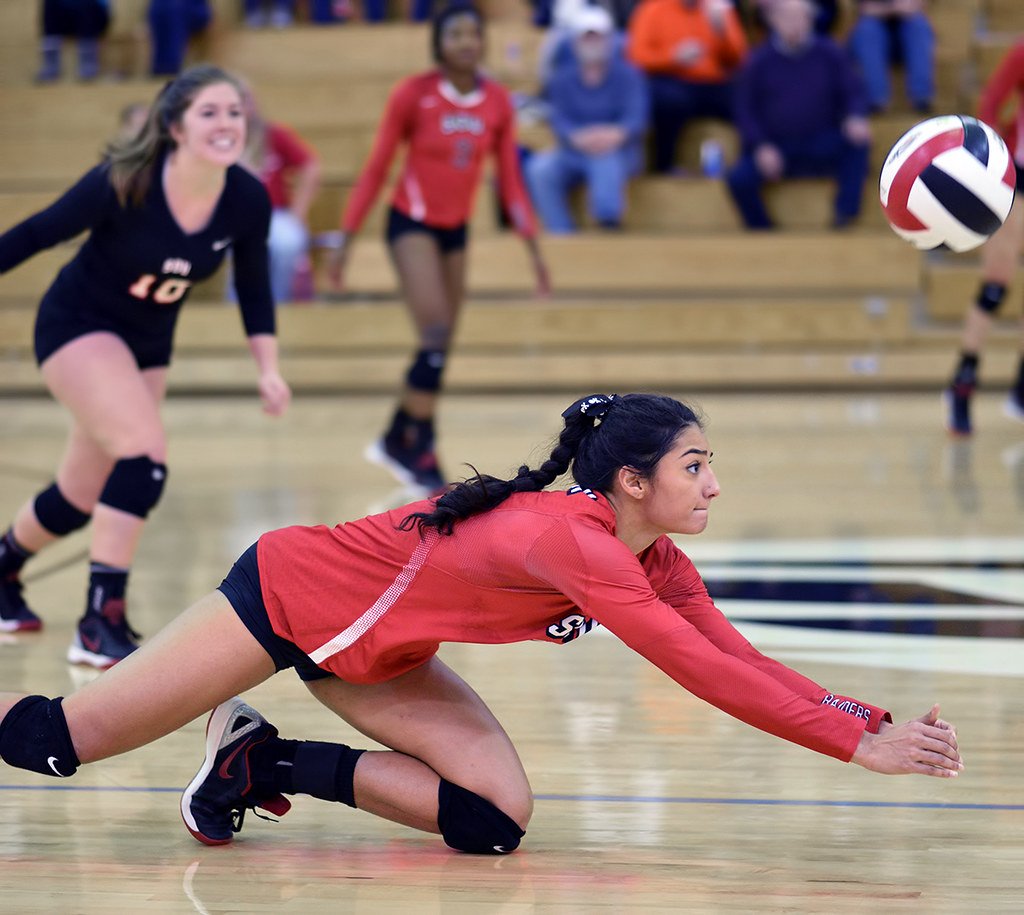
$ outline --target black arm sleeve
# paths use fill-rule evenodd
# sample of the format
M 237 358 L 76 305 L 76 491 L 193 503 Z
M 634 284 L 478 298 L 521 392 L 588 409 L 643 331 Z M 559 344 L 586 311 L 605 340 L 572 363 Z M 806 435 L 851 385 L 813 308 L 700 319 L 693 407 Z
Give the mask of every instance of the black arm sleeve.
M 100 165 L 92 169 L 50 206 L 15 226 L 0 236 L 0 274 L 8 271 L 40 251 L 72 238 L 97 224 L 112 202 L 116 206 L 116 196 L 110 182 L 106 166 Z
M 259 334 L 274 334 L 276 329 L 274 306 L 269 277 L 269 260 L 267 240 L 270 225 L 271 207 L 269 198 L 262 186 L 257 185 L 258 193 L 252 193 L 252 202 L 246 209 L 252 216 L 246 232 L 237 238 L 233 247 L 235 283 L 243 323 L 248 336 Z

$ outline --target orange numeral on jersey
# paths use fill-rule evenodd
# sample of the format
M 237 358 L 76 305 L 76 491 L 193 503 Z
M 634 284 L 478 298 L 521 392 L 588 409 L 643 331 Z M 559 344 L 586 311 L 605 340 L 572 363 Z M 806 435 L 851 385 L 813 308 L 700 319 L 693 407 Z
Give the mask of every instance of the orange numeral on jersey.
M 166 305 L 175 303 L 183 297 L 192 284 L 189 280 L 176 278 L 168 278 L 161 283 L 152 294 L 153 301 L 159 304 Z M 129 289 L 130 294 L 139 299 L 146 300 L 149 296 L 157 277 L 152 274 L 144 274 Z

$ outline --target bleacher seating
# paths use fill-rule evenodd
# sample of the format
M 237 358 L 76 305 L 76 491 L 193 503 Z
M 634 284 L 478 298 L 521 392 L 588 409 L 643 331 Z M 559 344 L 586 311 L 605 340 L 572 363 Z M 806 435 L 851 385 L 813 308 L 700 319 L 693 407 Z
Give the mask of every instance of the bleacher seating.
M 703 122 L 686 131 L 679 156 L 691 178 L 643 178 L 632 188 L 627 232 L 545 240 L 557 294 L 544 303 L 532 299 L 527 259 L 516 239 L 498 230 L 491 190 L 481 190 L 472 222 L 471 294 L 449 380 L 455 389 L 621 386 L 784 387 L 936 385 L 945 378 L 959 320 L 977 282 L 977 257 L 919 256 L 886 229 L 869 180 L 862 225 L 841 234 L 828 230 L 831 191 L 826 182 L 793 182 L 772 190 L 769 201 L 784 231 L 756 236 L 742 232 L 720 182 L 697 175 L 700 141 L 713 136 L 732 149 L 736 141 L 727 127 Z M 370 146 L 383 103 L 397 78 L 429 64 L 425 28 L 403 24 L 244 32 L 233 23 L 237 5 L 219 1 L 220 24 L 203 50 L 253 81 L 266 114 L 294 125 L 324 158 L 324 188 L 311 214 L 314 232 L 335 228 L 341 205 Z M 37 25 L 29 3 L 0 4 L 0 223 L 5 227 L 46 204 L 93 161 L 125 104 L 153 96 L 152 81 L 32 87 Z M 395 384 L 413 341 L 380 236 L 380 205 L 355 248 L 344 299 L 279 309 L 285 370 L 301 390 L 387 390 Z M 1024 26 L 1024 6 L 1016 0 L 937 0 L 931 5 L 940 40 L 938 110 L 970 111 L 979 85 Z M 178 390 L 232 390 L 251 387 L 252 375 L 236 312 L 223 304 L 223 280 L 218 277 L 199 290 L 183 315 L 171 388 Z M 61 248 L 33 259 L 0 281 L 0 391 L 39 391 L 42 386 L 30 356 L 31 326 L 38 295 L 72 249 Z M 489 29 L 490 64 L 495 73 L 516 90 L 531 91 L 540 34 L 526 25 L 524 7 L 492 0 L 505 15 Z M 874 167 L 916 116 L 901 107 L 875 120 Z M 126 71 L 139 73 L 140 37 L 126 17 L 132 3 L 125 0 L 117 35 L 106 53 L 136 60 Z M 1012 334 L 998 333 L 988 379 L 999 383 L 1012 372 Z M 524 128 L 523 141 L 537 148 L 549 141 L 544 127 Z M 1016 288 L 1007 314 L 1019 309 L 1021 290 Z

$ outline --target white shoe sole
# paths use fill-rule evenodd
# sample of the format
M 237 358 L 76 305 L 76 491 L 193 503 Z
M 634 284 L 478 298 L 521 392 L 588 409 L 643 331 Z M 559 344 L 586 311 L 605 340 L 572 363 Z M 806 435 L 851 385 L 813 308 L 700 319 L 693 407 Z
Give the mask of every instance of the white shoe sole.
M 213 711 L 207 723 L 206 736 L 206 753 L 202 766 L 182 794 L 180 802 L 180 812 L 184 823 L 189 832 L 200 842 L 207 845 L 219 845 L 231 843 L 232 838 L 221 840 L 210 840 L 202 834 L 191 812 L 191 799 L 212 771 L 224 732 L 238 708 L 247 704 L 238 697 L 234 697 L 217 706 Z
M 67 661 L 72 664 L 90 666 L 102 670 L 108 669 L 118 663 L 121 659 L 90 652 L 80 645 L 76 639 L 70 646 L 67 653 Z
M 378 439 L 368 444 L 364 450 L 364 458 L 369 462 L 385 469 L 400 483 L 406 486 L 418 486 L 414 475 L 408 469 L 388 455 L 383 446 L 382 440 Z
M 1013 397 L 1007 397 L 1003 402 L 1002 408 L 1005 417 L 1018 422 L 1024 423 L 1024 411 Z

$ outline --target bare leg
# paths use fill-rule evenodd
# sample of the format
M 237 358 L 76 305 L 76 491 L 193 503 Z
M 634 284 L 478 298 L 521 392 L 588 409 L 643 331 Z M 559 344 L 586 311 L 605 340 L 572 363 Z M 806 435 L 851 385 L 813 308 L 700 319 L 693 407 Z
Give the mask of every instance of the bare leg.
M 1006 222 L 982 248 L 982 282 L 1008 285 L 1014 276 L 1024 237 L 1024 198 L 1018 198 Z M 981 351 L 989 335 L 993 321 L 992 315 L 973 304 L 966 316 L 961 339 L 963 352 L 976 354 Z
M 391 246 L 392 259 L 398 274 L 404 298 L 410 310 L 417 332 L 420 349 L 447 350 L 453 334 L 461 299 L 454 299 L 451 294 L 462 286 L 453 287 L 447 260 L 456 256 L 464 265 L 464 253 L 460 252 L 456 255 L 442 255 L 436 240 L 427 233 L 415 232 L 401 235 Z M 437 393 L 406 386 L 399 405 L 411 416 L 418 419 L 427 419 L 435 414 Z
M 276 672 L 271 659 L 240 620 L 225 596 L 219 590 L 204 597 L 124 660 L 63 701 L 63 708 L 76 753 L 83 764 L 130 751 L 172 732 L 227 699 L 262 682 Z M 0 692 L 0 716 L 24 696 Z
M 123 458 L 145 455 L 157 462 L 164 462 L 166 455 L 166 443 L 159 412 L 166 369 L 156 369 L 141 373 L 127 347 L 118 337 L 107 333 L 95 333 L 78 338 L 60 349 L 43 364 L 43 375 L 54 396 L 71 411 L 76 423 L 113 462 Z M 119 568 L 130 567 L 142 530 L 144 519 L 99 503 L 94 507 L 91 560 Z
M 524 828 L 532 815 L 533 796 L 525 771 L 510 738 L 480 697 L 455 673 L 436 657 L 426 664 L 394 680 L 374 685 L 349 684 L 335 678 L 312 681 L 307 684 L 317 699 L 365 735 L 396 752 L 365 752 L 355 768 L 355 792 L 357 807 L 380 816 L 427 832 L 438 833 L 438 787 L 442 777 L 487 799 Z

